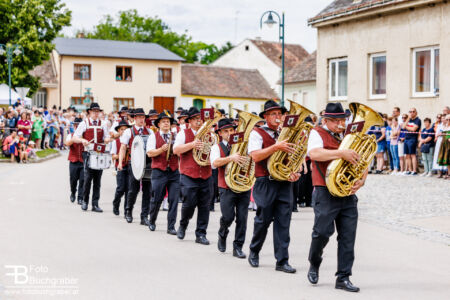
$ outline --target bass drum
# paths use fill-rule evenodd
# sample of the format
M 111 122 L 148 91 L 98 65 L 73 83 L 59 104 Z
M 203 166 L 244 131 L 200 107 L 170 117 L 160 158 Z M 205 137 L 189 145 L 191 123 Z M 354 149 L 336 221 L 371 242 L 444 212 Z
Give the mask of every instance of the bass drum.
M 145 179 L 150 180 L 151 174 L 151 160 L 146 154 L 146 148 L 148 137 L 147 135 L 143 136 L 135 136 L 131 148 L 131 167 L 133 175 L 137 181 L 138 180 Z

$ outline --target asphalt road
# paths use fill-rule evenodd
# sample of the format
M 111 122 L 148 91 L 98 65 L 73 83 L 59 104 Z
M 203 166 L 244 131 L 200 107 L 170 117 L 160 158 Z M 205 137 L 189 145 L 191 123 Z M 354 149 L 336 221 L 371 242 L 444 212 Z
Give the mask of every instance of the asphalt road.
M 110 169 L 103 174 L 100 205 L 105 213 L 83 212 L 77 204 L 69 203 L 68 162 L 64 156 L 40 164 L 16 165 L 0 164 L 0 189 L 2 193 L 0 200 L 0 299 L 223 299 L 450 299 L 450 250 L 448 244 L 431 241 L 363 220 L 359 222 L 356 245 L 356 259 L 351 280 L 362 289 L 360 293 L 352 294 L 334 289 L 337 247 L 334 235 L 326 248 L 318 286 L 311 286 L 306 279 L 308 264 L 307 260 L 313 216 L 311 208 L 294 214 L 291 226 L 290 263 L 298 269 L 296 275 L 286 274 L 274 270 L 272 235 L 269 234 L 260 257 L 260 268 L 252 269 L 246 260 L 240 260 L 231 256 L 233 226 L 229 236 L 227 253 L 223 254 L 217 251 L 217 233 L 220 214 L 218 206 L 211 215 L 208 233 L 211 245 L 205 246 L 194 243 L 194 221 L 190 224 L 184 242 L 166 234 L 166 213 L 161 211 L 155 233 L 136 222 L 128 225 L 123 218 L 112 215 L 112 200 L 115 187 L 115 180 Z M 372 197 L 382 197 L 383 191 L 381 186 L 378 194 L 370 195 L 361 190 L 360 204 L 370 202 Z M 245 249 L 246 254 L 253 229 L 252 224 L 254 213 L 250 211 Z M 138 201 L 134 215 L 139 216 L 140 205 Z

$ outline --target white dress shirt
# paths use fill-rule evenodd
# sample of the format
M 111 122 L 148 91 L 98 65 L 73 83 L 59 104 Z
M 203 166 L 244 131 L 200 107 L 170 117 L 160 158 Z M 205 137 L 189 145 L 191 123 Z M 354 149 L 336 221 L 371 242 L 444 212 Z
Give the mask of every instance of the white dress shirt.
M 213 166 L 213 162 L 217 159 L 221 157 L 220 153 L 219 144 L 215 144 L 211 147 L 210 158 L 211 168 L 214 169 L 216 169 L 217 168 Z M 226 146 L 228 145 L 227 141 L 223 140 L 222 139 L 222 143 Z
M 131 130 L 135 127 L 138 132 L 140 129 L 144 130 L 144 127 L 137 127 L 135 124 L 134 126 L 125 130 L 120 138 L 121 145 L 122 144 L 128 145 L 129 142 L 132 136 L 132 134 Z M 152 130 L 146 130 L 149 132 L 149 136 L 150 136 L 154 135 Z
M 148 139 L 147 142 L 146 147 L 146 151 L 153 150 L 157 149 L 156 148 L 156 136 L 155 134 L 151 134 Z M 161 136 L 164 140 L 163 135 L 164 134 L 171 134 L 170 131 L 164 132 L 160 131 Z M 170 136 L 169 137 L 170 139 Z
M 248 154 L 256 150 L 258 150 L 262 149 L 263 145 L 263 138 L 256 130 L 252 130 L 249 137 L 248 150 Z M 275 132 L 266 125 L 259 127 L 264 130 L 273 138 L 275 137 Z
M 116 139 L 115 141 L 114 139 L 111 143 L 111 149 L 110 154 L 113 155 L 120 154 L 118 153 L 117 152 Z
M 82 138 L 83 134 L 87 129 L 87 120 L 82 121 L 84 122 L 80 122 L 74 134 L 75 137 Z M 101 127 L 103 130 L 103 138 L 105 139 L 109 138 L 109 134 L 106 122 L 104 121 L 100 122 L 102 123 Z M 92 125 L 94 121 L 91 117 L 90 120 L 90 121 Z M 97 120 L 98 124 L 100 121 L 101 120 Z
M 177 135 L 175 140 L 174 147 L 175 148 L 176 146 L 185 144 L 185 134 L 184 130 L 181 130 Z M 194 135 L 194 137 L 197 133 L 198 132 L 192 129 L 191 129 Z

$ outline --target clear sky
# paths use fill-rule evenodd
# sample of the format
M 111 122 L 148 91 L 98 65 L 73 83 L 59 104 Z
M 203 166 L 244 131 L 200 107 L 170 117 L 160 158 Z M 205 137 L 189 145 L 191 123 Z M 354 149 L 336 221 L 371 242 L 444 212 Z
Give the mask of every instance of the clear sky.
M 299 43 L 309 52 L 316 50 L 316 30 L 311 27 L 307 26 L 307 19 L 314 16 L 333 1 L 331 0 L 220 0 L 97 0 L 63 0 L 72 12 L 72 26 L 63 30 L 66 35 L 73 36 L 76 30 L 84 28 L 90 30 L 105 14 L 116 15 L 120 10 L 137 9 L 140 15 L 157 16 L 164 20 L 174 32 L 182 33 L 186 30 L 196 40 L 220 45 L 228 41 L 236 44 L 246 38 L 260 37 L 265 40 L 277 41 L 278 37 L 277 26 L 269 30 L 266 26 L 260 31 L 259 24 L 262 13 L 267 10 L 276 10 L 281 16 L 281 12 L 285 11 L 286 35 L 286 43 Z

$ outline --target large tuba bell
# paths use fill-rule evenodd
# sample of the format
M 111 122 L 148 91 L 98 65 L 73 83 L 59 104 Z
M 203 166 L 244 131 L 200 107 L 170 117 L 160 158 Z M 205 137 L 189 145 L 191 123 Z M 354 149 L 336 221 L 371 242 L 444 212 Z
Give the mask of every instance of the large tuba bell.
M 255 176 L 255 163 L 247 153 L 248 143 L 249 137 L 252 130 L 256 123 L 262 120 L 262 119 L 255 115 L 238 109 L 234 109 L 238 112 L 239 123 L 236 132 L 244 132 L 243 142 L 233 144 L 231 148 L 230 155 L 237 153 L 246 158 L 246 162 L 242 165 L 234 162 L 229 162 L 225 170 L 225 180 L 229 188 L 233 191 L 237 193 L 245 192 L 251 189 L 256 179 Z
M 218 110 L 214 109 L 214 118 L 206 120 L 195 136 L 195 140 L 199 140 L 203 142 L 203 147 L 201 150 L 193 149 L 193 157 L 197 164 L 201 166 L 205 166 L 210 165 L 210 151 L 212 146 L 217 142 L 217 138 L 212 134 L 211 129 L 214 124 L 220 119 L 222 118 L 222 114 Z
M 278 140 L 287 140 L 287 142 L 295 145 L 295 152 L 291 154 L 281 151 L 277 151 L 271 155 L 267 164 L 269 173 L 274 179 L 282 181 L 288 180 L 291 173 L 298 172 L 305 158 L 307 150 L 307 143 L 310 131 L 314 127 L 306 122 L 302 121 L 313 112 L 299 104 L 290 100 L 290 104 L 289 115 L 298 115 L 299 117 L 296 124 L 291 127 L 284 127 L 279 135 Z
M 352 113 L 353 117 L 352 123 L 364 121 L 364 125 L 362 131 L 346 135 L 339 147 L 339 150 L 346 149 L 351 149 L 355 151 L 360 155 L 360 159 L 357 165 L 353 165 L 349 162 L 342 159 L 333 160 L 328 166 L 326 174 L 326 182 L 329 192 L 336 197 L 343 197 L 351 194 L 351 190 L 356 181 L 360 180 L 369 166 L 373 158 L 376 153 L 377 147 L 376 139 L 374 135 L 365 134 L 370 127 L 376 125 L 382 125 L 383 121 L 382 117 L 368 106 L 358 103 L 350 103 L 349 108 Z

